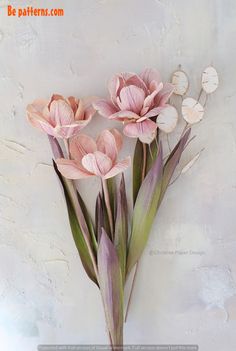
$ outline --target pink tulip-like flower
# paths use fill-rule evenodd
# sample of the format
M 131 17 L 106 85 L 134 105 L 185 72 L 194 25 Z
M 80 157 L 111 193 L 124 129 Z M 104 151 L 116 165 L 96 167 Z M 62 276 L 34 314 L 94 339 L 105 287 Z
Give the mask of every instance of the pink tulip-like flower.
M 27 106 L 27 116 L 29 121 L 33 126 L 50 135 L 59 138 L 67 139 L 78 134 L 79 131 L 87 125 L 90 121 L 95 112 L 94 108 L 92 107 L 91 100 L 79 100 L 73 97 L 65 98 L 60 95 L 54 94 L 49 102 L 46 100 L 36 100 L 31 104 Z
M 109 85 L 110 100 L 102 99 L 96 101 L 93 105 L 96 110 L 103 116 L 112 119 L 122 121 L 126 124 L 123 131 L 126 136 L 138 138 L 145 143 L 149 143 L 155 138 L 157 127 L 162 129 L 162 123 L 158 124 L 158 116 L 157 118 L 157 123 L 150 118 L 156 117 L 162 110 L 168 106 L 167 102 L 173 91 L 173 86 L 168 83 L 163 84 L 160 75 L 156 70 L 150 69 L 146 69 L 140 76 L 134 73 L 124 73 L 116 75 L 110 80 Z M 165 129 L 171 129 L 166 127 L 165 123 Z M 174 125 L 173 120 L 171 125 Z
M 130 164 L 130 156 L 119 162 L 117 160 L 118 153 L 122 146 L 122 135 L 115 128 L 110 130 L 103 130 L 95 142 L 91 137 L 81 134 L 71 139 L 69 145 L 70 154 L 72 159 L 57 159 L 56 161 L 58 169 L 64 177 L 71 179 L 79 179 L 96 176 L 106 179 L 110 178 L 124 171 Z

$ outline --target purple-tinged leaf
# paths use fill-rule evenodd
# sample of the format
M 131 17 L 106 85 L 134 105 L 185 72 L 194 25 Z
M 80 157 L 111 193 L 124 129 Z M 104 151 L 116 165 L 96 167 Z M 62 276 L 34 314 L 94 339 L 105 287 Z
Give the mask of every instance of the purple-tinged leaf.
M 163 177 L 161 194 L 160 201 L 163 199 L 165 192 L 170 182 L 174 172 L 180 160 L 182 154 L 185 148 L 185 146 L 188 140 L 190 135 L 191 129 L 188 129 L 172 151 L 166 162 L 164 166 Z
M 128 235 L 128 209 L 126 193 L 125 184 L 124 174 L 122 174 L 122 176 L 119 189 L 118 188 L 117 201 L 117 207 L 115 225 L 115 235 L 114 240 L 115 246 L 117 251 L 121 269 L 122 275 L 123 283 L 125 282 L 126 270 L 126 255 Z
M 101 292 L 105 313 L 108 328 L 111 340 L 113 346 L 118 346 L 123 344 L 123 288 L 121 271 L 117 254 L 114 245 L 103 228 L 101 237 L 98 248 L 98 264 L 99 284 Z
M 158 207 L 160 197 L 161 193 L 162 182 L 163 168 L 163 160 L 162 147 L 161 143 L 160 143 L 157 157 L 152 167 L 145 178 L 139 191 L 136 201 L 133 214 L 132 223 L 131 235 L 129 243 L 127 265 L 127 275 L 139 259 L 146 245 L 149 235 L 150 230 L 152 226 Z

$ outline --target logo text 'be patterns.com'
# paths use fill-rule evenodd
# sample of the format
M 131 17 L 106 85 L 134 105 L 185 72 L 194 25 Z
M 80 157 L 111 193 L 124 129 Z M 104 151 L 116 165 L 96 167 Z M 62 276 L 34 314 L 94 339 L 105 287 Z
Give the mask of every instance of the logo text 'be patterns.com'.
M 64 9 L 60 8 L 51 8 L 53 9 L 45 8 L 36 8 L 31 6 L 23 7 L 18 7 L 18 8 L 11 6 L 13 5 L 8 5 L 7 8 L 7 15 L 10 17 L 56 17 L 60 17 L 64 16 Z

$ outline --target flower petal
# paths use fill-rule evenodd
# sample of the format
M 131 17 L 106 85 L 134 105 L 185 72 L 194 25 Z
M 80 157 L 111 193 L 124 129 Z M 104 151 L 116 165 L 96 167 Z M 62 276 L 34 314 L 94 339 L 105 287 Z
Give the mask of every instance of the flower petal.
M 78 166 L 76 162 L 72 160 L 65 159 L 61 158 L 63 159 L 57 159 L 56 162 L 58 169 L 62 175 L 66 178 L 71 179 L 80 179 L 89 177 L 93 175 L 93 174 L 90 173 L 84 170 L 83 170 L 79 167 Z
M 112 165 L 112 161 L 108 156 L 103 153 L 99 151 L 95 151 L 94 153 L 90 153 L 86 155 L 82 158 L 82 164 L 85 169 L 89 172 L 101 177 L 102 177 L 111 169 Z
M 174 86 L 173 85 L 169 83 L 165 83 L 162 90 L 158 93 L 155 99 L 155 105 L 158 106 L 164 106 L 167 102 L 172 94 L 174 90 Z
M 144 70 L 141 75 L 140 75 L 143 80 L 148 88 L 148 89 L 152 91 L 156 89 L 160 84 L 161 82 L 161 78 L 160 74 L 157 70 L 149 68 L 148 68 Z M 150 89 L 151 88 L 153 89 Z
M 62 126 L 57 126 L 54 128 L 55 134 L 55 135 L 60 138 L 67 139 L 76 136 L 79 132 L 81 130 L 88 124 L 88 121 L 79 121 L 81 122 Z
M 86 154 L 95 152 L 97 150 L 97 146 L 95 142 L 91 137 L 84 134 L 81 134 L 71 140 L 70 143 L 69 148 L 70 146 L 70 151 L 72 158 L 78 162 L 81 162 L 82 159 Z
M 115 176 L 120 173 L 121 173 L 129 167 L 131 163 L 131 158 L 128 156 L 123 160 L 119 162 L 116 163 L 111 169 L 104 177 L 104 179 L 107 179 Z
M 61 126 L 71 124 L 74 120 L 74 115 L 73 111 L 71 107 L 68 103 L 63 100 L 53 100 L 50 106 L 50 117 L 51 117 L 54 122 L 55 120 L 56 125 Z
M 134 85 L 129 85 L 121 89 L 119 98 L 117 99 L 117 103 L 119 107 L 123 110 L 128 110 L 136 113 L 139 114 L 142 108 L 144 102 L 145 96 L 144 90 Z
M 146 115 L 142 116 L 145 117 L 146 119 L 149 118 L 154 117 L 158 115 L 161 111 L 163 108 L 162 106 L 158 106 L 160 107 L 155 107 L 149 111 L 148 111 Z
M 156 121 L 158 128 L 166 133 L 168 133 L 172 132 L 175 128 L 177 124 L 178 118 L 178 113 L 176 109 L 172 106 L 171 105 L 167 105 L 167 107 L 163 108 L 159 115 L 158 116 Z
M 129 137 L 138 138 L 144 143 L 148 143 L 152 142 L 155 137 L 156 133 L 157 126 L 156 123 L 148 119 L 142 122 L 134 122 L 128 123 L 125 127 L 123 131 L 124 134 Z
M 123 139 L 122 135 L 117 129 L 113 128 L 114 129 L 110 129 L 110 131 L 113 135 L 115 139 L 116 143 L 116 145 L 118 152 L 121 150 L 123 143 Z
M 154 99 L 158 92 L 157 90 L 154 90 L 152 93 L 147 96 L 146 97 L 143 104 L 143 107 L 140 114 L 141 116 L 145 115 L 148 111 L 149 109 L 150 111 L 152 104 L 153 106 Z
M 117 109 L 112 102 L 109 101 L 104 99 L 102 99 L 93 103 L 93 106 L 98 112 L 101 116 L 108 118 L 112 115 L 117 112 Z
M 97 140 L 97 150 L 107 155 L 112 161 L 113 162 L 115 162 L 118 152 L 115 136 L 107 129 L 101 132 Z
M 79 100 L 72 96 L 69 96 L 71 97 L 67 97 L 69 98 L 67 99 L 73 111 L 74 115 L 75 115 L 78 109 L 80 102 Z
M 110 95 L 111 101 L 112 99 L 113 104 L 116 104 L 116 100 L 117 94 L 120 84 L 119 74 L 118 76 L 117 74 L 115 75 L 109 80 L 108 84 L 108 88 Z
M 134 120 L 139 119 L 139 115 L 136 114 L 136 113 L 129 111 L 119 111 L 115 113 L 108 118 L 110 119 L 114 119 L 120 121 L 126 121 L 132 119 Z

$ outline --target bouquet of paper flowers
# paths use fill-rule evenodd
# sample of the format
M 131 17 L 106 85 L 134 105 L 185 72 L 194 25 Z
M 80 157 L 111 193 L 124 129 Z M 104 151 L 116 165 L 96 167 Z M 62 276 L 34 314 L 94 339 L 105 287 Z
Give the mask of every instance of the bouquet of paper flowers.
M 94 98 L 78 99 L 73 97 L 65 98 L 60 95 L 53 95 L 50 101 L 44 100 L 36 100 L 27 107 L 27 115 L 30 123 L 48 135 L 54 157 L 53 163 L 55 171 L 61 183 L 65 197 L 72 234 L 84 268 L 89 278 L 96 284 L 100 291 L 104 308 L 106 322 L 111 348 L 122 349 L 123 342 L 124 310 L 124 287 L 131 271 L 135 269 L 133 280 L 137 272 L 137 265 L 147 242 L 155 217 L 168 187 L 173 180 L 173 176 L 182 154 L 190 141 L 190 126 L 202 120 L 207 97 L 218 87 L 218 76 L 214 67 L 208 66 L 202 74 L 202 88 L 198 98 L 186 97 L 189 83 L 186 73 L 180 67 L 172 76 L 171 83 L 163 83 L 159 73 L 153 69 L 146 69 L 142 74 L 128 73 L 117 74 L 109 82 L 109 99 Z M 136 139 L 136 144 L 133 157 L 128 156 L 119 161 L 119 152 L 122 147 L 123 135 L 116 129 L 104 129 L 95 140 L 90 136 L 80 132 L 95 118 L 96 111 L 105 118 L 122 122 L 124 136 Z M 80 193 L 80 186 L 85 178 L 100 177 L 101 185 L 96 198 L 95 214 L 91 216 Z M 163 140 L 174 131 L 181 113 L 185 124 L 174 147 L 169 149 L 165 157 L 163 153 Z M 128 208 L 124 173 L 129 167 L 132 162 L 132 209 Z M 178 95 L 181 100 L 181 108 L 179 112 L 169 101 L 172 94 Z M 183 172 L 190 168 L 200 155 L 198 152 L 182 170 Z M 130 298 L 134 285 L 132 284 L 130 294 Z M 76 180 L 82 180 L 79 184 Z

